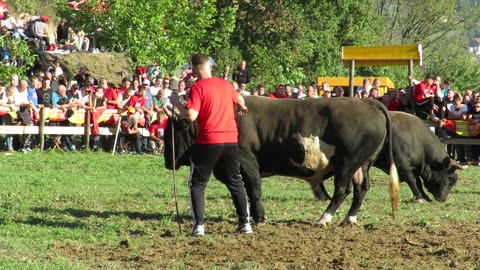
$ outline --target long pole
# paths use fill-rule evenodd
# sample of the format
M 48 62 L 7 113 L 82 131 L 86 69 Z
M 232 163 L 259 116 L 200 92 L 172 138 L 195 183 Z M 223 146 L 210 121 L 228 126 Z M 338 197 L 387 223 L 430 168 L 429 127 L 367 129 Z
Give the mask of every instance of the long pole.
M 116 146 L 118 138 L 120 128 L 121 120 L 121 115 L 119 111 L 118 114 L 119 118 L 118 119 L 116 131 L 114 143 L 112 153 L 112 157 L 115 154 Z

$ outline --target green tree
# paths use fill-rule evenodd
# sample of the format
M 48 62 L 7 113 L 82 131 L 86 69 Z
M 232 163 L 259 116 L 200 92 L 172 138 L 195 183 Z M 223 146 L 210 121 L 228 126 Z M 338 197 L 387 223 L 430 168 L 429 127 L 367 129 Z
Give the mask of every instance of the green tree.
M 2 59 L 0 59 L 0 81 L 5 82 L 10 82 L 10 75 L 16 74 L 24 78 L 27 70 L 32 66 L 34 62 L 36 57 L 26 42 L 22 40 L 16 39 L 11 39 L 5 36 L 0 36 L 0 46 L 8 50 L 9 56 Z
M 235 9 L 231 7 L 226 7 L 220 10 L 216 8 L 214 0 L 209 1 L 191 0 L 166 0 L 162 1 L 154 0 L 135 1 L 123 0 L 112 0 L 106 5 L 99 9 L 97 1 L 88 1 L 78 12 L 63 5 L 58 5 L 58 12 L 61 16 L 72 17 L 75 25 L 84 28 L 87 33 L 94 33 L 95 42 L 97 46 L 123 52 L 137 64 L 144 65 L 156 60 L 158 64 L 167 70 L 172 70 L 177 66 L 186 62 L 188 56 L 195 52 L 210 52 L 226 44 L 233 30 Z

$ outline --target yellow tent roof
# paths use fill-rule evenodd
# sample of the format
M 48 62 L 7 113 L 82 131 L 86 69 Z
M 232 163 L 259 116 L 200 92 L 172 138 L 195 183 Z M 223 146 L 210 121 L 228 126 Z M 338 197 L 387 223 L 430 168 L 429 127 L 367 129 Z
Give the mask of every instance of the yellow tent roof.
M 342 60 L 345 67 L 350 67 L 352 59 L 355 61 L 355 66 L 386 66 L 405 65 L 409 65 L 410 60 L 413 60 L 414 65 L 422 65 L 422 48 L 421 43 L 417 45 L 402 45 L 380 46 L 346 46 L 342 47 Z

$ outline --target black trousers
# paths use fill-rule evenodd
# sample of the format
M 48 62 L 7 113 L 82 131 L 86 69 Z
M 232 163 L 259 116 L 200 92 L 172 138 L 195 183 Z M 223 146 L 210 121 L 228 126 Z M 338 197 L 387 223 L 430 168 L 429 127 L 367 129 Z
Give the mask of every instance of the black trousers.
M 239 151 L 237 143 L 229 144 L 217 144 L 201 145 L 197 144 L 193 146 L 190 160 L 191 162 L 191 172 L 189 182 L 191 208 L 194 225 L 200 225 L 204 223 L 205 189 L 213 171 L 215 177 L 225 184 L 230 192 L 238 217 L 239 223 L 243 223 L 248 222 L 249 218 L 248 206 L 246 194 L 240 171 Z

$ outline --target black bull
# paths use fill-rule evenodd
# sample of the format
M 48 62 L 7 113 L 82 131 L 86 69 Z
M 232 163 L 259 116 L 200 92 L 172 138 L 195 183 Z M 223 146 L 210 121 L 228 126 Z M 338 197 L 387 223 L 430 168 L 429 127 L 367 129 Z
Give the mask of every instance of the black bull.
M 430 131 L 423 121 L 413 115 L 401 112 L 390 112 L 392 127 L 393 156 L 398 172 L 400 180 L 406 182 L 410 188 L 415 199 L 420 201 L 424 200 L 431 201 L 423 188 L 422 183 L 437 201 L 445 201 L 451 189 L 456 183 L 458 177 L 456 171 L 458 169 L 464 170 L 467 167 L 456 164 L 454 160 L 450 159 L 444 147 L 436 135 Z M 384 149 L 379 155 L 378 158 L 373 165 L 387 173 L 390 165 L 389 153 Z M 315 196 L 321 200 L 326 200 L 330 199 L 322 183 L 316 186 L 312 186 Z
M 369 187 L 368 171 L 383 147 L 387 145 L 392 158 L 390 118 L 387 109 L 377 100 L 364 100 L 352 98 L 293 100 L 270 99 L 261 97 L 246 97 L 245 101 L 249 112 L 238 119 L 241 172 L 250 204 L 250 212 L 256 223 L 264 222 L 265 214 L 261 197 L 261 177 L 276 175 L 292 176 L 306 180 L 314 187 L 324 180 L 324 175 L 333 174 L 335 187 L 333 198 L 318 223 L 324 225 L 331 222 L 332 217 L 350 191 L 352 182 L 354 186 L 354 198 L 350 209 L 342 224 L 354 223 L 365 194 Z M 165 133 L 165 167 L 173 170 L 172 129 L 174 123 L 175 167 L 190 165 L 189 152 L 197 134 L 198 126 L 181 119 L 175 120 L 169 119 Z M 391 179 L 392 205 L 395 209 L 398 200 L 398 178 L 395 171 L 390 172 Z M 392 170 L 396 170 L 393 161 L 391 165 Z

